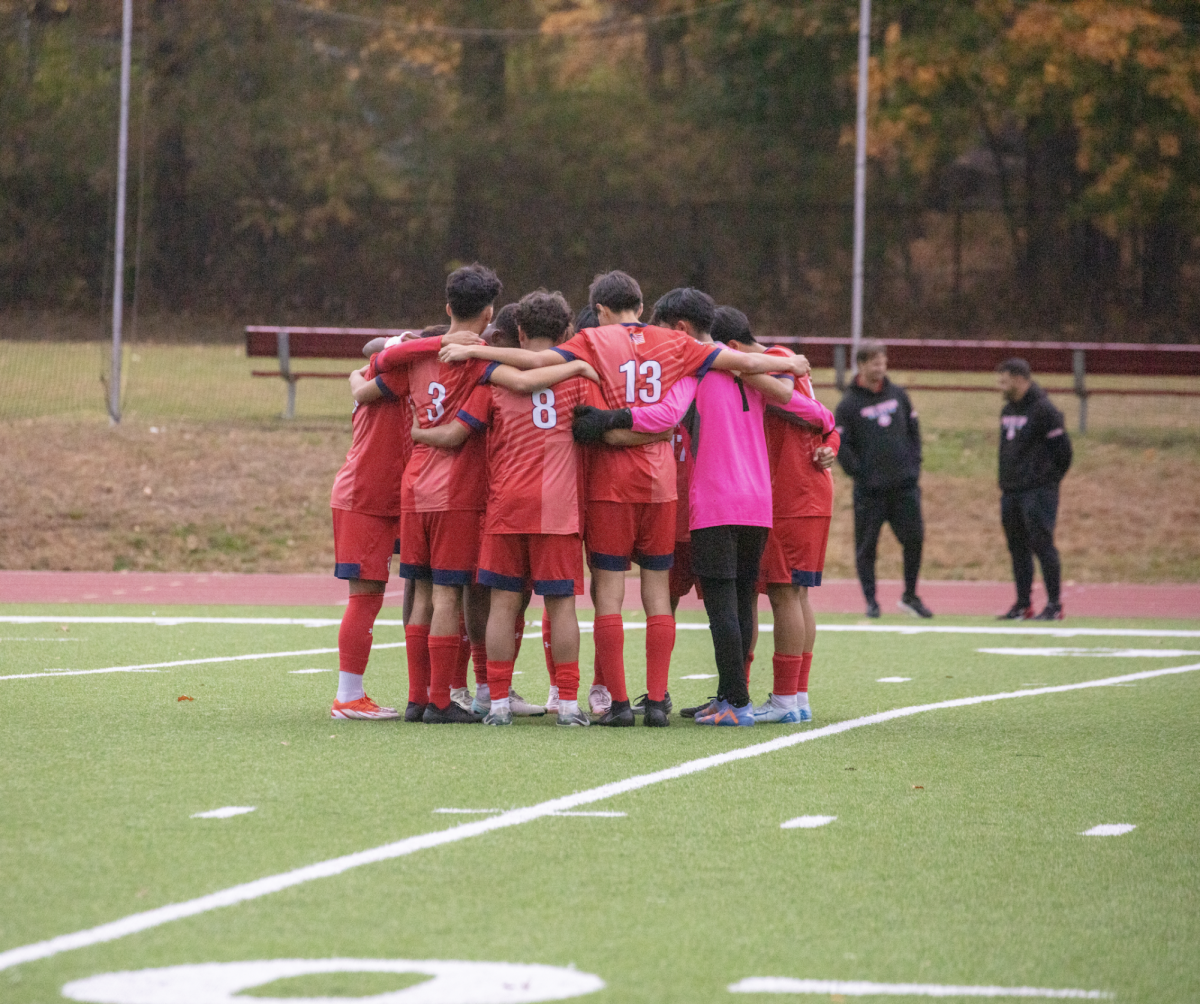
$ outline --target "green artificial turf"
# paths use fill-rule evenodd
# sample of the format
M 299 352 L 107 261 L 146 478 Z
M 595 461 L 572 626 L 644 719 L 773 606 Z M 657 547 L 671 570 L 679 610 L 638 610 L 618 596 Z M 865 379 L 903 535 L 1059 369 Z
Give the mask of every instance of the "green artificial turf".
M 607 981 L 596 1001 L 737 1001 L 725 987 L 747 976 L 1096 989 L 1146 1004 L 1200 999 L 1199 673 L 930 712 L 799 744 L 584 806 L 586 810 L 627 812 L 624 818 L 546 817 L 0 972 L 0 1000 L 21 1004 L 58 1001 L 63 983 L 97 973 L 199 962 L 286 958 L 451 959 L 573 965 Z M 979 647 L 1200 649 L 1200 639 L 853 633 L 821 634 L 812 678 L 813 725 L 712 730 L 673 717 L 669 730 L 558 730 L 551 719 L 521 720 L 509 730 L 329 720 L 335 674 L 290 674 L 298 668 L 337 668 L 336 653 L 167 668 L 160 671 L 0 681 L 0 952 L 283 871 L 486 817 L 433 814 L 435 808 L 509 809 L 884 709 L 1198 663 L 1200 656 L 1085 658 L 980 654 Z M 0 624 L 0 675 L 335 647 L 337 626 Z M 409 985 L 408 976 L 346 974 L 280 981 L 254 995 L 359 997 Z M 716 681 L 684 681 L 682 675 L 715 672 L 706 630 L 679 630 L 670 686 L 676 708 L 701 702 Z M 403 648 L 376 651 L 365 682 L 372 697 L 403 706 L 406 696 Z M 532 701 L 546 696 L 541 644 L 526 639 L 514 683 Z M 338 610 L 172 609 L 157 614 L 337 619 Z M 124 616 L 151 612 L 133 607 L 5 607 L 1 612 Z M 643 632 L 630 629 L 625 642 L 630 693 L 641 693 Z M 769 687 L 770 633 L 762 633 L 752 693 L 760 701 Z M 780 823 L 803 814 L 838 817 L 819 829 L 780 829 Z M 1096 823 L 1136 823 L 1124 837 L 1080 837 Z M 256 812 L 219 820 L 191 817 L 222 806 L 256 806 Z M 376 644 L 403 641 L 400 626 L 378 626 Z M 591 666 L 591 635 L 583 634 L 582 664 Z

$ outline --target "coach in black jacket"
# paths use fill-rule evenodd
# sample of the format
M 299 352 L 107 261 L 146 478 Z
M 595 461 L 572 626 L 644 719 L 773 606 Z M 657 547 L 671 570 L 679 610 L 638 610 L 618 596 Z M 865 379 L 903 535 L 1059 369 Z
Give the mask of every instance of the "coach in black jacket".
M 854 483 L 853 496 L 857 572 L 864 595 L 868 618 L 881 615 L 876 598 L 875 566 L 878 540 L 883 524 L 888 522 L 903 548 L 905 589 L 899 608 L 922 618 L 933 615 L 915 593 L 924 543 L 919 482 L 922 454 L 917 415 L 906 392 L 886 377 L 887 351 L 881 342 L 863 342 L 856 355 L 858 373 L 837 407 L 835 417 L 842 444 L 837 458 Z
M 997 369 L 998 385 L 1007 402 L 1002 409 L 999 448 L 999 483 L 1001 490 L 1001 518 L 1011 557 L 1017 592 L 1016 603 L 1001 619 L 1059 620 L 1064 616 L 1061 601 L 1061 562 L 1053 540 L 1059 500 L 1059 485 L 1072 462 L 1072 449 L 1062 413 L 1052 404 L 1044 392 L 1032 379 L 1028 362 L 1016 358 L 1003 361 Z M 1048 598 L 1047 606 L 1035 618 L 1032 609 L 1033 555 L 1040 563 Z

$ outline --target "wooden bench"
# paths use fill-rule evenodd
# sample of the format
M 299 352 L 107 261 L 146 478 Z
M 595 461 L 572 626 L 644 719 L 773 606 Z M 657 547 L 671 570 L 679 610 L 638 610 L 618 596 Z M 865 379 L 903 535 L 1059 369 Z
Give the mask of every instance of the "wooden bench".
M 1200 345 L 1120 343 L 1007 341 L 1001 340 L 879 339 L 887 348 L 889 367 L 896 370 L 942 372 L 992 372 L 1002 360 L 1015 357 L 1025 358 L 1035 374 L 1070 374 L 1073 378 L 1072 387 L 1046 387 L 1050 393 L 1075 393 L 1080 403 L 1080 432 L 1086 432 L 1088 397 L 1094 395 L 1200 397 L 1200 387 L 1189 389 L 1161 388 L 1088 388 L 1086 374 L 1138 376 L 1200 376 Z M 845 389 L 851 341 L 847 338 L 762 337 L 762 342 L 786 345 L 804 353 L 814 367 L 834 367 L 836 389 Z M 978 385 L 910 384 L 906 389 L 924 391 L 996 392 L 994 387 Z
M 395 329 L 277 326 L 254 325 L 245 327 L 247 356 L 251 358 L 278 358 L 278 370 L 252 370 L 252 377 L 279 377 L 286 383 L 287 395 L 284 418 L 294 418 L 296 383 L 302 378 L 331 379 L 347 379 L 350 372 L 298 371 L 292 368 L 293 359 L 356 359 L 363 363 L 363 347 L 374 338 L 401 335 L 414 329 L 407 328 Z

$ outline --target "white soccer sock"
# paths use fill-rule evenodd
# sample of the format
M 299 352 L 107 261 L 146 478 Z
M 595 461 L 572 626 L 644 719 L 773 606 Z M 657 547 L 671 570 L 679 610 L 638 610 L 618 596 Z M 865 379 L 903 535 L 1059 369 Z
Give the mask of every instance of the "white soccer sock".
M 337 702 L 346 703 L 356 701 L 364 696 L 363 675 L 339 671 L 339 676 L 337 698 Z
M 561 715 L 576 714 L 579 710 L 578 700 L 567 700 L 559 699 L 559 709 L 558 713 Z
M 775 707 L 783 709 L 791 709 L 797 707 L 797 695 L 783 695 L 771 694 L 771 700 Z
M 490 697 L 490 689 L 489 685 L 485 683 L 477 684 L 476 699 L 482 702 L 486 702 Z
M 796 702 L 794 706 L 800 708 L 809 706 L 809 700 L 807 692 L 799 692 L 796 696 Z
M 491 703 L 491 710 L 494 712 L 505 712 L 511 710 L 510 703 L 510 699 L 506 697 L 502 699 L 493 699 Z
M 551 685 L 549 689 L 548 701 L 553 702 L 559 700 L 559 691 L 557 686 Z

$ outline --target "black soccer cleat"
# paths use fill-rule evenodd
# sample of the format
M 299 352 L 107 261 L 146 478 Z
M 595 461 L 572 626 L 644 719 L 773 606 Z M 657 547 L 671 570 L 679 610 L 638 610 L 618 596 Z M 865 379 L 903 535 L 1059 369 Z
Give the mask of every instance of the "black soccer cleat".
M 633 702 L 632 706 L 632 710 L 635 715 L 640 715 L 645 712 L 648 699 L 648 693 L 644 693 Z M 664 701 L 665 711 L 669 714 L 673 706 L 669 691 L 666 691 Z
M 927 619 L 933 617 L 933 612 L 927 608 L 918 596 L 915 594 L 905 594 L 898 602 L 899 609 L 912 615 L 921 618 Z
M 622 701 L 614 700 L 609 710 L 596 721 L 594 725 L 613 727 L 632 727 L 635 723 L 634 715 L 628 700 Z
M 694 718 L 699 714 L 707 714 L 709 710 L 718 700 L 717 696 L 712 696 L 703 704 L 698 706 L 681 709 L 681 716 L 687 718 Z
M 667 727 L 669 723 L 668 715 L 670 708 L 669 699 L 660 702 L 646 699 L 644 710 L 643 725 L 650 727 Z
M 425 724 L 477 724 L 482 722 L 482 717 L 462 708 L 452 701 L 444 708 L 440 708 L 433 703 L 428 704 L 425 708 L 422 719 Z
M 881 615 L 880 608 L 877 602 L 873 599 L 867 601 L 865 614 L 867 618 L 878 619 Z
M 422 721 L 426 705 L 421 703 L 409 701 L 404 714 L 404 720 L 409 723 Z
M 1065 615 L 1063 607 L 1061 603 L 1047 603 L 1046 607 L 1038 614 L 1030 619 L 1037 621 L 1052 621 L 1063 620 Z
M 1006 613 L 997 616 L 997 620 L 1026 620 L 1031 619 L 1035 616 L 1031 605 L 1018 602 L 1013 605 Z

